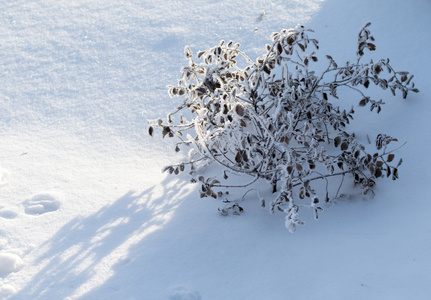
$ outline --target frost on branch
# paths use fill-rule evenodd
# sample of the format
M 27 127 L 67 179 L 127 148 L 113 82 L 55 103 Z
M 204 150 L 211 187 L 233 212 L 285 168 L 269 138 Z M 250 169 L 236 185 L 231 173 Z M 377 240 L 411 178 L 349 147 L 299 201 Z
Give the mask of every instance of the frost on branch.
M 190 148 L 188 160 L 164 169 L 173 175 L 187 170 L 194 181 L 200 185 L 200 197 L 221 198 L 229 207 L 220 210 L 222 214 L 234 213 L 238 214 L 243 211 L 237 202 L 229 200 L 225 190 L 248 187 L 257 181 L 266 181 L 272 188 L 274 195 L 269 207 L 271 212 L 278 210 L 286 213 L 286 227 L 293 232 L 298 224 L 304 224 L 299 218 L 299 211 L 305 207 L 313 210 L 316 220 L 323 204 L 338 195 L 330 195 L 328 186 L 330 177 L 341 177 L 341 185 L 349 180 L 362 188 L 364 194 L 372 193 L 377 179 L 385 177 L 397 180 L 400 162 L 394 163 L 396 149 L 390 148 L 397 139 L 380 133 L 375 140 L 376 150 L 369 153 L 347 128 L 355 113 L 354 109 L 344 110 L 335 104 L 340 89 L 349 89 L 355 91 L 360 108 L 367 106 L 373 111 L 380 112 L 384 103 L 363 93 L 372 84 L 385 90 L 389 89 L 394 96 L 398 90 L 405 99 L 409 92 L 418 92 L 408 72 L 395 71 L 387 59 L 363 62 L 364 52 L 377 49 L 367 23 L 359 32 L 356 61 L 338 65 L 329 54 L 322 62 L 317 57 L 318 41 L 308 36 L 312 31 L 301 26 L 271 34 L 271 44 L 266 46 L 266 53 L 254 62 L 235 43 L 222 41 L 211 49 L 198 52 L 195 59 L 189 47 L 185 47 L 185 56 L 189 63 L 181 70 L 182 75 L 176 86 L 169 86 L 170 97 L 179 96 L 184 100 L 165 120 L 152 121 L 149 125 L 149 134 L 153 136 L 154 128 L 160 128 L 163 137 L 175 137 L 178 142 L 175 148 L 177 152 L 184 148 Z M 217 177 L 205 178 L 199 170 L 215 164 L 223 168 Z M 248 184 L 237 184 L 231 174 L 251 177 Z M 312 65 L 323 62 L 325 67 L 323 72 L 317 75 Z M 320 181 L 327 187 L 322 192 L 317 192 L 314 186 Z M 261 198 L 261 205 L 265 206 L 265 200 Z

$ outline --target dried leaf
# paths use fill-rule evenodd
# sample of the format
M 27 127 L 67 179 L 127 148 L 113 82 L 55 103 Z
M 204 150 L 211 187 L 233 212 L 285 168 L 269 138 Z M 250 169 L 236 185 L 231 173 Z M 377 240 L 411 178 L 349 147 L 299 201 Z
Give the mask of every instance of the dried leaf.
M 376 46 L 372 43 L 368 43 L 367 45 L 369 50 L 371 51 L 375 51 L 376 50 Z
M 283 52 L 283 48 L 281 44 L 279 42 L 277 45 L 277 50 L 279 54 Z
M 360 154 L 360 150 L 356 150 L 354 154 L 355 159 L 357 159 L 358 158 Z
M 293 170 L 292 166 L 288 166 L 287 169 L 287 171 L 289 175 L 292 174 Z
M 398 169 L 396 168 L 394 168 L 393 171 L 392 179 L 395 180 L 399 178 L 398 173 Z
M 235 107 L 235 112 L 240 116 L 244 116 L 245 111 L 243 106 L 241 104 L 237 104 Z
M 296 168 L 298 171 L 302 171 L 303 169 L 302 165 L 300 163 L 296 163 Z
M 305 52 L 305 46 L 302 44 L 300 43 L 296 44 L 300 47 L 303 52 Z
M 341 145 L 341 150 L 344 151 L 348 149 L 349 144 L 347 142 L 343 142 Z
M 381 168 L 376 168 L 374 174 L 375 177 L 378 178 L 382 176 L 382 173 Z

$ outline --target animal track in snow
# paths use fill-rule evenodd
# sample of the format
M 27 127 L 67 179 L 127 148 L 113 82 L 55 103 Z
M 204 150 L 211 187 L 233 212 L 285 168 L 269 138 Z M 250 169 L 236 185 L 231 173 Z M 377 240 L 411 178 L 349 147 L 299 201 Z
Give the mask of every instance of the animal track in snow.
M 60 207 L 60 201 L 54 196 L 48 193 L 42 193 L 36 195 L 29 199 L 24 202 L 25 209 L 25 213 L 27 214 L 36 215 L 40 215 L 48 212 L 52 212 L 58 210 Z
M 17 213 L 13 211 L 8 209 L 4 209 L 0 208 L 0 216 L 1 218 L 10 219 L 14 219 L 18 215 Z

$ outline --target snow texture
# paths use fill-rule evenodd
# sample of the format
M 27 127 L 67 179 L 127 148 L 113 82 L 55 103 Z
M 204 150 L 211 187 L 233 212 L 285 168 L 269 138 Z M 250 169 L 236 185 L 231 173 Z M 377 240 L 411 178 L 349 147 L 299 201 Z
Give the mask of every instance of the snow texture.
M 431 2 L 427 0 L 408 1 L 276 0 L 219 1 L 123 0 L 30 1 L 3 1 L 0 13 L 0 299 L 164 299 L 168 300 L 265 299 L 393 299 L 430 299 L 431 244 L 429 187 L 431 112 L 429 76 L 431 40 Z M 195 186 L 182 176 L 167 177 L 159 171 L 166 165 L 180 160 L 185 153 L 174 154 L 172 141 L 153 138 L 146 135 L 147 120 L 165 116 L 177 103 L 167 95 L 166 85 L 175 83 L 185 61 L 183 55 L 184 46 L 189 45 L 194 52 L 214 46 L 222 39 L 241 43 L 241 48 L 254 59 L 262 52 L 272 32 L 301 23 L 315 30 L 314 37 L 320 40 L 320 54 L 330 54 L 339 63 L 354 58 L 357 32 L 368 21 L 372 22 L 371 30 L 376 40 L 375 58 L 389 58 L 396 69 L 410 71 L 420 92 L 406 100 L 381 93 L 386 104 L 379 116 L 356 107 L 356 121 L 351 124 L 358 137 L 375 136 L 381 131 L 408 143 L 395 154 L 404 160 L 397 183 L 380 181 L 374 198 L 365 200 L 352 189 L 332 207 L 328 207 L 315 222 L 311 211 L 305 225 L 292 235 L 283 226 L 283 214 L 271 215 L 259 205 L 257 197 L 250 192 L 243 203 L 245 213 L 240 216 L 221 217 L 217 212 L 219 201 L 198 198 Z M 344 98 L 347 106 L 356 105 L 360 99 L 349 99 L 348 92 Z M 270 190 L 262 186 L 261 198 L 270 199 Z
M 10 273 L 19 271 L 22 267 L 23 263 L 22 259 L 18 256 L 14 254 L 6 253 L 0 253 L 0 273 Z
M 199 293 L 195 292 L 189 291 L 183 287 L 179 288 L 176 288 L 174 292 L 170 295 L 169 300 L 201 300 Z
M 5 284 L 0 287 L 0 294 L 4 296 L 14 295 L 12 294 L 16 293 L 16 289 L 13 286 L 8 284 Z

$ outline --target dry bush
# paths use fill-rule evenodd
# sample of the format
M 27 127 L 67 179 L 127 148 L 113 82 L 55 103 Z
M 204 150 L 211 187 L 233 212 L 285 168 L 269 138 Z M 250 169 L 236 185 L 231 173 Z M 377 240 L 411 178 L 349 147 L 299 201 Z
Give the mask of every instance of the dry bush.
M 387 59 L 362 63 L 364 51 L 372 51 L 376 48 L 367 23 L 360 31 L 355 61 L 339 65 L 328 54 L 324 62 L 327 67 L 318 75 L 311 67 L 319 62 L 315 52 L 319 49 L 317 40 L 307 37 L 312 31 L 301 26 L 271 34 L 272 43 L 266 47 L 266 53 L 254 62 L 232 42 L 223 42 L 208 50 L 198 52 L 196 61 L 189 47 L 184 48 L 188 65 L 181 69 L 182 75 L 177 85 L 169 87 L 169 95 L 183 98 L 182 104 L 164 120 L 160 119 L 149 123 L 149 134 L 153 135 L 154 128 L 160 128 L 162 136 L 174 137 L 178 139 L 175 151 L 185 146 L 191 148 L 187 161 L 164 168 L 173 175 L 187 170 L 192 177 L 192 181 L 200 183 L 200 197 L 221 198 L 230 205 L 220 211 L 224 214 L 231 212 L 238 213 L 243 210 L 239 203 L 229 200 L 224 191 L 234 188 L 248 188 L 261 178 L 272 186 L 274 196 L 269 206 L 272 213 L 277 209 L 286 213 L 286 227 L 293 232 L 302 221 L 297 217 L 301 207 L 313 208 L 317 219 L 322 204 L 338 195 L 329 195 L 328 177 L 340 176 L 343 184 L 349 179 L 362 188 L 364 194 L 371 192 L 378 178 L 387 177 L 396 181 L 401 160 L 394 161 L 394 150 L 387 147 L 397 139 L 381 133 L 376 138 L 376 150 L 370 153 L 357 140 L 354 133 L 347 132 L 347 128 L 354 115 L 354 109 L 345 110 L 334 104 L 339 89 L 344 88 L 350 89 L 357 93 L 360 107 L 367 106 L 379 113 L 384 103 L 363 93 L 372 84 L 395 94 L 398 90 L 405 99 L 409 92 L 418 92 L 408 72 L 395 71 Z M 213 163 L 222 166 L 219 176 L 207 178 L 198 170 Z M 228 181 L 231 173 L 250 176 L 250 182 L 246 184 L 237 184 Z M 319 194 L 313 187 L 316 181 L 325 182 L 326 190 Z M 262 206 L 267 205 L 262 198 Z

